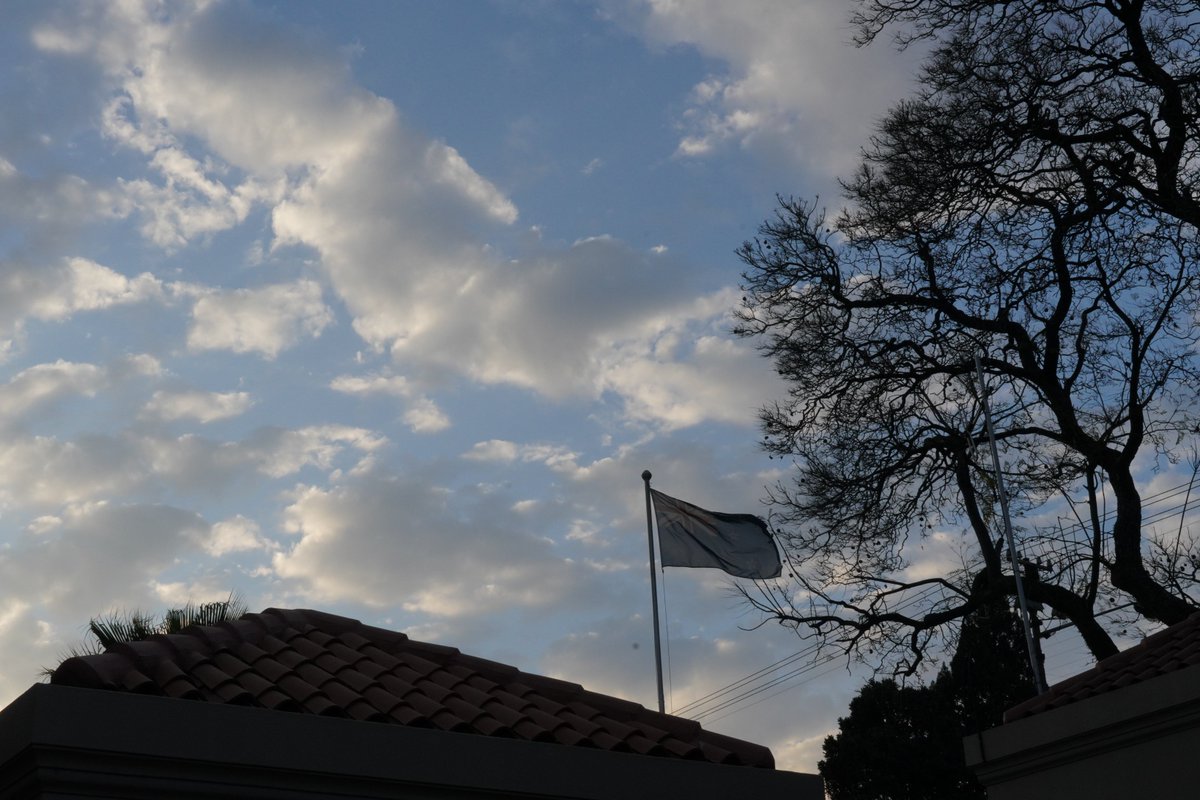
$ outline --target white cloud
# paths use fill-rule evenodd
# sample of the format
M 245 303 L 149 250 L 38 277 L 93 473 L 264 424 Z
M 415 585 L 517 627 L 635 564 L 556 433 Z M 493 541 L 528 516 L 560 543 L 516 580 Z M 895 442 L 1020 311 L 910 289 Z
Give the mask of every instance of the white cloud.
M 342 375 L 335 378 L 330 384 L 330 388 L 341 393 L 363 395 L 377 394 L 406 400 L 406 407 L 401 419 L 416 433 L 435 433 L 450 427 L 451 421 L 432 399 L 422 394 L 404 376 L 372 374 L 365 376 Z
M 9 418 L 18 417 L 33 407 L 42 406 L 63 396 L 72 394 L 91 396 L 107 382 L 106 370 L 92 364 L 67 362 L 61 359 L 53 363 L 35 365 L 20 372 L 0 387 L 0 403 L 4 416 Z
M 220 556 L 233 552 L 270 549 L 273 545 L 262 536 L 260 526 L 254 520 L 238 515 L 232 518 L 215 523 L 203 541 L 203 546 L 206 552 L 214 556 Z
M 208 423 L 240 415 L 250 408 L 253 403 L 251 395 L 246 392 L 206 392 L 197 390 L 177 391 L 158 390 L 154 394 L 143 408 L 142 415 L 167 421 L 190 419 L 203 423 Z
M 52 363 L 39 364 L 26 368 L 0 386 L 0 420 L 15 420 L 32 411 L 44 411 L 56 401 L 73 395 L 90 397 L 121 382 L 135 378 L 161 375 L 162 367 L 158 359 L 146 354 L 139 354 L 124 357 L 108 365 L 99 366 L 94 364 L 71 362 L 60 359 Z
M 386 443 L 385 438 L 367 429 L 340 425 L 316 425 L 297 429 L 259 428 L 241 440 L 223 442 L 191 434 L 172 438 L 129 431 L 116 435 L 84 434 L 66 440 L 48 436 L 16 435 L 0 439 L 0 509 L 56 510 L 111 498 L 161 493 L 165 486 L 178 491 L 211 493 L 237 485 L 238 481 L 254 475 L 280 480 L 309 468 L 325 472 L 356 467 Z
M 687 44 L 727 65 L 727 71 L 708 76 L 694 86 L 681 122 L 684 131 L 676 152 L 682 157 L 703 157 L 732 144 L 801 165 L 821 176 L 836 176 L 852 168 L 857 148 L 864 144 L 876 117 L 907 90 L 917 54 L 898 56 L 883 42 L 861 50 L 850 44 L 854 33 L 848 21 L 852 7 L 841 0 L 765 0 L 731 3 L 721 0 L 639 0 L 626 20 L 649 41 L 668 45 Z M 609 4 L 619 16 L 625 10 Z
M 528 463 L 542 463 L 552 469 L 570 471 L 577 469 L 576 462 L 578 455 L 565 446 L 547 443 L 536 443 L 520 445 L 506 440 L 493 439 L 475 444 L 472 449 L 463 454 L 462 458 L 473 461 L 510 463 L 518 460 Z
M 333 320 L 332 311 L 323 303 L 320 285 L 310 280 L 301 280 L 294 283 L 273 285 L 260 288 L 215 292 L 203 295 L 195 303 L 187 338 L 188 348 L 195 350 L 228 350 L 238 353 L 255 353 L 272 360 L 283 350 L 294 345 L 304 337 L 316 338 Z
M 493 439 L 483 442 L 477 442 L 463 457 L 470 460 L 481 461 L 488 461 L 511 462 L 516 460 L 520 452 L 518 445 L 510 441 Z
M 454 493 L 429 481 L 426 477 L 365 475 L 356 481 L 329 489 L 299 486 L 285 512 L 285 529 L 298 537 L 295 545 L 273 556 L 276 575 L 299 583 L 309 595 L 327 602 L 349 600 L 380 607 L 401 605 L 409 610 L 439 617 L 484 617 L 513 608 L 555 609 L 590 602 L 603 588 L 590 581 L 586 572 L 556 553 L 551 543 L 526 531 L 529 522 L 511 509 L 511 500 L 501 495 L 460 490 Z
M 520 260 L 502 260 L 486 241 L 517 220 L 517 208 L 501 189 L 474 170 L 454 147 L 408 128 L 392 103 L 355 86 L 344 58 L 270 16 L 215 4 L 155 14 L 138 7 L 110 7 L 88 30 L 42 31 L 37 40 L 46 48 L 92 53 L 120 86 L 105 118 L 109 136 L 143 155 L 153 179 L 126 186 L 143 210 L 148 237 L 168 246 L 238 223 L 258 204 L 270 209 L 274 251 L 297 245 L 312 249 L 326 284 L 350 314 L 353 328 L 376 352 L 389 351 L 399 369 L 458 373 L 480 383 L 515 385 L 555 399 L 622 397 L 633 419 L 671 428 L 712 420 L 751 423 L 755 416 L 745 397 L 772 384 L 768 365 L 738 364 L 739 391 L 714 387 L 725 378 L 706 371 L 737 361 L 714 345 L 681 350 L 665 369 L 658 340 L 665 335 L 701 340 L 725 333 L 728 292 L 697 300 L 679 281 L 680 265 L 655 253 L 639 252 L 609 236 L 585 237 L 567 249 L 539 244 Z M 187 343 L 192 350 L 223 349 L 273 358 L 306 336 L 317 336 L 333 319 L 314 280 L 294 284 L 202 294 L 195 302 Z M 693 23 L 667 5 L 653 8 L 648 26 L 671 41 L 707 42 L 733 14 L 720 4 L 701 6 Z M 442 431 L 450 422 L 430 397 L 410 393 L 401 418 L 416 432 Z M 732 59 L 760 35 L 770 15 L 746 13 L 731 30 L 739 45 L 720 55 Z M 770 58 L 780 57 L 785 33 L 771 32 Z M 750 110 L 729 119 L 750 119 Z M 789 31 L 797 18 L 785 14 Z
M 402 417 L 403 421 L 416 433 L 434 433 L 447 429 L 451 424 L 449 417 L 430 399 L 422 397 L 417 399 L 404 413 Z
M 33 319 L 55 322 L 62 322 L 78 313 L 95 311 L 151 300 L 161 301 L 164 295 L 162 283 L 147 272 L 131 279 L 110 268 L 85 258 L 66 258 L 51 264 L 29 264 L 7 261 L 0 256 L 0 341 L 0 355 L 9 350 L 17 338 L 22 337 L 26 320 Z

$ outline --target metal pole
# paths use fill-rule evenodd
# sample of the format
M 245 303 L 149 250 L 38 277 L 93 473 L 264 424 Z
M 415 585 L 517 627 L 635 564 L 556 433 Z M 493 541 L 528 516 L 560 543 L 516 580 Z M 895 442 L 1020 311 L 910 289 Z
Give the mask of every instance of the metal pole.
M 997 493 L 1000 503 L 1009 558 L 1015 582 L 1031 670 L 1038 695 L 1045 691 L 1036 655 L 1036 649 L 1030 624 L 1028 607 L 1025 596 L 1021 570 L 1016 553 L 1009 512 L 1006 491 L 1004 486 L 990 412 L 990 408 L 985 389 L 980 357 L 976 353 L 975 360 L 976 373 L 996 479 Z
M 660 628 L 657 599 L 656 562 L 654 549 L 652 504 L 650 488 L 650 480 L 653 474 L 648 470 L 644 470 L 641 476 L 644 482 L 647 520 L 647 527 L 653 616 L 655 665 L 656 669 L 658 706 L 660 713 L 665 713 L 665 705 L 661 653 Z

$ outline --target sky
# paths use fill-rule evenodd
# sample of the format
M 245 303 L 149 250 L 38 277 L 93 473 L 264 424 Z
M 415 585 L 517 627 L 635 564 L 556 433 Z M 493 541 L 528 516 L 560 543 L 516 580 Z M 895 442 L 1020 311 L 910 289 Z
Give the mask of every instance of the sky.
M 153 610 L 240 593 L 252 609 L 303 606 L 341 614 L 654 706 L 655 692 L 642 469 L 660 491 L 718 511 L 764 513 L 762 488 L 782 475 L 761 450 L 755 411 L 784 390 L 752 344 L 729 334 L 741 267 L 733 253 L 787 194 L 838 202 L 836 176 L 847 174 L 879 115 L 911 89 L 915 55 L 852 46 L 844 0 L 643 0 L 460 2 L 6 2 L 0 41 L 0 604 L 0 706 L 18 696 L 80 636 L 88 618 L 111 609 Z M 821 745 L 865 677 L 840 660 L 816 661 L 794 634 L 754 615 L 720 571 L 670 569 L 664 577 L 670 708 L 676 709 L 785 658 L 796 677 L 701 719 L 705 727 L 770 745 L 781 767 L 814 772 Z

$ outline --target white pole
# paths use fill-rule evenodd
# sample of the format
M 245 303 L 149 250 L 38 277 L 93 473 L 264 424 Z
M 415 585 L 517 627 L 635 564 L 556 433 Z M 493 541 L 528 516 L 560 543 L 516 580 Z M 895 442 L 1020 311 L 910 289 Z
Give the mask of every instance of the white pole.
M 665 713 L 665 704 L 661 655 L 660 628 L 657 598 L 656 565 L 653 531 L 653 524 L 652 503 L 650 489 L 650 480 L 653 474 L 648 470 L 644 470 L 641 476 L 644 482 L 647 519 L 647 527 L 653 616 L 654 638 L 654 651 L 657 682 L 657 692 L 658 706 L 660 713 Z
M 1012 567 L 1030 664 L 1037 692 L 1039 695 L 1045 691 L 1041 677 L 1041 671 L 1037 663 L 1036 650 L 1029 619 L 1029 613 L 1025 596 L 1020 565 L 1016 553 L 1007 500 L 1006 490 L 1004 486 L 990 412 L 990 408 L 985 389 L 981 361 L 977 353 L 975 359 L 976 374 L 985 418 L 985 424 L 990 446 L 1010 563 Z

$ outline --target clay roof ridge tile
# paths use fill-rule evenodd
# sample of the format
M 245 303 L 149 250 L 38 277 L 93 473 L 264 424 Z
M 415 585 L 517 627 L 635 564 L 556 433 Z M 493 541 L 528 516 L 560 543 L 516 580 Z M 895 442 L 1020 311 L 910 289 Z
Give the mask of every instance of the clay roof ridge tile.
M 605 730 L 599 730 L 588 738 L 601 749 L 617 752 L 633 752 L 632 747 L 623 739 L 617 737 Z
M 636 732 L 625 739 L 636 752 L 645 755 L 656 755 L 660 756 L 669 754 L 668 750 L 657 743 L 642 735 Z
M 414 727 L 429 728 L 437 727 L 428 718 L 412 706 L 402 702 L 398 704 L 388 711 L 389 718 L 402 725 Z
M 470 703 L 455 695 L 451 695 L 445 699 L 444 704 L 446 707 L 462 719 L 470 723 L 474 726 L 476 720 L 482 717 L 489 716 L 487 712 L 474 704 Z
M 208 643 L 187 633 L 180 632 L 168 634 L 154 634 L 146 640 L 156 642 L 164 646 L 173 652 L 176 658 L 180 658 L 186 653 L 202 653 L 207 654 L 210 650 Z
M 515 676 L 524 674 L 516 667 L 505 663 L 461 653 L 454 660 L 454 666 L 460 669 L 467 670 L 498 682 L 511 679 Z
M 133 663 L 142 665 L 155 664 L 163 660 L 171 660 L 175 658 L 176 652 L 168 643 L 154 639 L 148 639 L 139 641 L 117 643 L 107 648 L 107 652 L 118 653 L 124 655 Z
M 519 721 L 525 718 L 521 712 L 506 705 L 497 700 L 493 699 L 484 706 L 484 710 L 493 717 L 511 728 L 516 725 Z
M 639 733 L 654 742 L 660 743 L 667 739 L 672 738 L 672 734 L 667 731 L 650 724 L 643 719 L 639 719 L 630 723 Z
M 329 643 L 327 650 L 330 656 L 337 658 L 350 665 L 369 660 L 367 657 L 357 650 L 348 646 L 339 639 Z
M 203 696 L 199 688 L 190 680 L 183 676 L 170 679 L 161 685 L 164 695 L 174 698 L 189 699 L 202 699 Z
M 675 738 L 669 738 L 659 743 L 674 756 L 689 760 L 704 760 L 703 752 L 699 745 L 694 742 L 682 740 Z
M 548 730 L 553 731 L 561 727 L 570 727 L 566 721 L 558 717 L 546 713 L 535 707 L 524 710 L 524 715 L 542 727 Z
M 451 689 L 442 686 L 426 677 L 421 679 L 413 684 L 414 689 L 418 691 L 423 695 L 437 702 L 442 702 L 453 693 Z
M 235 653 L 229 650 L 224 650 L 213 654 L 210 659 L 221 669 L 232 676 L 236 676 L 246 672 L 252 672 L 254 668 Z
M 398 706 L 403 704 L 403 700 L 376 682 L 361 691 L 361 696 L 375 708 L 385 714 L 389 714 Z
M 299 636 L 290 641 L 292 647 L 307 658 L 314 659 L 327 651 L 325 647 L 315 641 L 312 637 L 320 632 L 313 631 L 303 636 Z
M 279 689 L 303 705 L 312 696 L 320 693 L 319 689 L 313 686 L 294 673 L 288 673 L 275 682 Z
M 489 695 L 500 688 L 501 684 L 477 673 L 466 678 L 467 685 L 478 691 L 482 692 Z
M 338 635 L 335 641 L 352 650 L 358 651 L 364 646 L 374 644 L 372 640 L 365 637 L 357 631 L 347 631 Z
M 697 738 L 703 731 L 701 724 L 694 720 L 679 716 L 648 710 L 645 719 L 673 736 L 685 741 L 691 741 Z
M 410 641 L 408 636 L 404 633 L 367 625 L 360 625 L 357 629 L 339 633 L 339 636 L 349 634 L 354 635 L 387 647 L 399 646 Z
M 523 717 L 512 728 L 519 738 L 525 739 L 531 741 L 552 743 L 557 741 L 553 732 L 536 723 L 536 722 L 527 718 Z
M 702 747 L 707 744 L 719 747 L 734 754 L 738 760 L 734 762 L 723 760 L 719 763 L 741 763 L 759 767 L 774 768 L 774 759 L 770 749 L 762 745 L 738 739 L 710 731 L 704 731 L 699 743 Z
M 238 641 L 256 641 L 266 633 L 263 625 L 248 615 L 244 615 L 236 619 L 222 620 L 215 625 L 222 628 Z
M 480 734 L 504 738 L 518 738 L 516 732 L 506 725 L 490 715 L 485 714 L 473 720 L 472 724 Z
M 233 654 L 249 665 L 255 665 L 264 658 L 270 658 L 270 654 L 257 645 L 252 643 L 243 641 L 230 651 Z
M 261 612 L 262 617 L 272 617 L 283 622 L 288 626 L 297 628 L 312 627 L 318 627 L 333 632 L 337 632 L 354 629 L 362 626 L 361 622 L 350 618 L 310 609 L 283 609 L 272 607 Z
M 125 675 L 121 682 L 122 688 L 135 693 L 144 694 L 161 694 L 161 690 L 157 682 L 136 668 L 131 668 Z
M 303 679 L 312 685 L 318 687 L 323 687 L 326 683 L 335 680 L 335 676 L 319 666 L 313 661 L 307 661 L 297 665 L 294 671 Z
M 259 704 L 268 709 L 298 713 L 303 712 L 303 707 L 295 699 L 290 697 L 276 688 L 272 687 L 257 696 Z
M 522 672 L 521 676 L 532 689 L 540 693 L 547 692 L 562 698 L 561 702 L 565 702 L 568 698 L 588 695 L 593 693 L 586 692 L 580 684 L 567 681 L 547 676 L 536 675 Z
M 471 686 L 469 682 L 465 681 L 455 687 L 454 692 L 464 700 L 476 706 L 481 708 L 489 702 L 492 698 L 490 694 Z
M 449 732 L 468 733 L 473 732 L 470 723 L 462 719 L 448 709 L 444 707 L 428 718 L 438 727 Z
M 601 725 L 579 716 L 570 711 L 566 711 L 560 716 L 572 729 L 582 734 L 589 736 L 599 730 L 603 729 Z
M 407 640 L 404 644 L 405 653 L 417 653 L 441 663 L 445 662 L 455 657 L 461 656 L 461 652 L 456 648 L 439 644 Z
M 344 718 L 348 716 L 346 710 L 333 702 L 323 694 L 317 693 L 310 696 L 300 703 L 306 710 L 319 716 Z
M 275 633 L 270 633 L 261 640 L 258 645 L 264 652 L 273 655 L 283 650 L 291 648 L 289 644 Z
M 375 677 L 375 681 L 387 691 L 400 698 L 404 698 L 409 694 L 415 691 L 412 683 L 402 679 L 390 673 L 385 673 L 380 674 Z
M 356 703 L 365 702 L 361 694 L 336 679 L 332 679 L 326 683 L 320 686 L 321 691 L 333 702 L 347 710 Z
M 241 640 L 234 633 L 219 626 L 201 625 L 190 625 L 182 629 L 181 634 L 190 636 L 205 642 L 212 653 L 217 651 L 235 646 Z
M 368 644 L 358 649 L 359 653 L 366 657 L 390 670 L 406 662 L 396 656 L 385 651 L 373 644 Z
M 253 706 L 258 704 L 255 695 L 244 687 L 234 681 L 228 681 L 212 688 L 212 691 L 226 703 L 233 705 L 244 705 Z
M 411 652 L 406 651 L 397 655 L 400 662 L 423 675 L 428 675 L 441 668 L 441 664 L 426 659 Z M 373 648 L 365 648 L 363 652 L 368 652 L 373 650 Z
M 360 693 L 372 686 L 379 686 L 378 682 L 372 677 L 350 668 L 346 668 L 333 674 L 336 679 L 351 689 Z
M 461 677 L 444 669 L 438 669 L 425 676 L 424 680 L 428 681 L 449 691 L 456 691 L 458 687 L 465 684 L 465 680 Z

